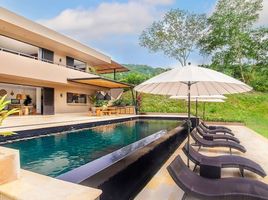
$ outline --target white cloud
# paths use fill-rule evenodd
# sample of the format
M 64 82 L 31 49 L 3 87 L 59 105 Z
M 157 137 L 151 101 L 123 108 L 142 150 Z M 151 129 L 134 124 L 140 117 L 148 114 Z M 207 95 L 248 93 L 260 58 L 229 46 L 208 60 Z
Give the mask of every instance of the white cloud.
M 173 1 L 175 0 L 133 0 L 133 2 L 138 2 L 151 5 L 169 5 L 175 2 Z
M 123 35 L 136 34 L 140 32 L 154 20 L 159 16 L 159 12 L 156 7 L 160 5 L 164 5 L 171 4 L 174 0 L 130 0 L 129 2 L 123 3 L 111 2 L 113 3 L 100 3 L 97 7 L 93 8 L 83 8 L 67 9 L 63 11 L 58 15 L 52 19 L 48 19 L 38 20 L 38 22 L 57 31 L 62 32 L 70 36 L 78 39 L 87 40 L 101 39 L 108 35 Z
M 263 9 L 260 13 L 258 23 L 256 24 L 263 26 L 268 26 L 268 0 L 263 0 Z

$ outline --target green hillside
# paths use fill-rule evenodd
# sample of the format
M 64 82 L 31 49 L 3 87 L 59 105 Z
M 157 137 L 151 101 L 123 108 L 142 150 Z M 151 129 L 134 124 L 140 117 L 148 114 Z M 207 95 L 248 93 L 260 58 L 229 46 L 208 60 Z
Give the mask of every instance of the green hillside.
M 251 92 L 251 93 L 227 95 L 228 99 L 223 103 L 206 103 L 206 112 L 205 119 L 209 121 L 241 122 L 245 123 L 245 125 L 268 138 L 268 93 Z M 142 94 L 142 102 L 140 112 L 150 112 L 173 113 L 187 113 L 187 105 L 185 101 L 179 100 L 172 100 L 165 96 L 146 94 Z M 130 102 L 131 97 L 130 93 L 126 92 L 123 97 L 124 101 Z M 203 103 L 200 103 L 198 109 L 199 116 L 202 117 L 203 107 Z M 192 103 L 191 113 L 195 115 L 195 103 Z

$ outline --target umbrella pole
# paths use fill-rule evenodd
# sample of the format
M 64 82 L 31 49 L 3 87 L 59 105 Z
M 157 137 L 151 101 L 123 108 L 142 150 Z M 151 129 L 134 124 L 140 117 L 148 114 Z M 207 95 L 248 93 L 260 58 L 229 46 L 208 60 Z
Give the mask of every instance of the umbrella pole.
M 190 94 L 191 84 L 189 80 L 188 85 L 188 121 L 187 123 L 188 127 L 188 131 L 187 142 L 188 144 L 187 149 L 189 155 L 190 136 L 191 128 L 190 109 L 191 108 L 190 103 L 190 97 L 191 99 Z M 189 169 L 189 156 L 187 156 L 187 165 Z

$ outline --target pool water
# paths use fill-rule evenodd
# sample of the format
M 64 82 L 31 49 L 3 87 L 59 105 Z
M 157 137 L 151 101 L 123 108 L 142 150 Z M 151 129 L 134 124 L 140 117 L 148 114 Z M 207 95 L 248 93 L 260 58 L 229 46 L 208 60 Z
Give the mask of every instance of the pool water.
M 120 123 L 105 125 L 89 129 L 77 130 L 70 132 L 49 136 L 15 142 L 3 145 L 1 146 L 18 149 L 20 150 L 21 166 L 24 169 L 28 170 L 53 177 L 58 176 L 66 172 L 83 165 L 98 158 L 114 151 L 161 130 L 170 130 L 178 126 L 181 122 L 173 120 L 160 120 L 138 119 Z

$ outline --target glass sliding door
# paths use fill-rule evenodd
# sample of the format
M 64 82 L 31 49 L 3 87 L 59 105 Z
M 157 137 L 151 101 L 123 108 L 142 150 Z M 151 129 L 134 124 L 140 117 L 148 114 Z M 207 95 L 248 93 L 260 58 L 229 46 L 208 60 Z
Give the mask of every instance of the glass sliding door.
M 54 103 L 54 88 L 43 88 L 42 91 L 42 114 L 45 115 L 51 115 L 55 114 Z

